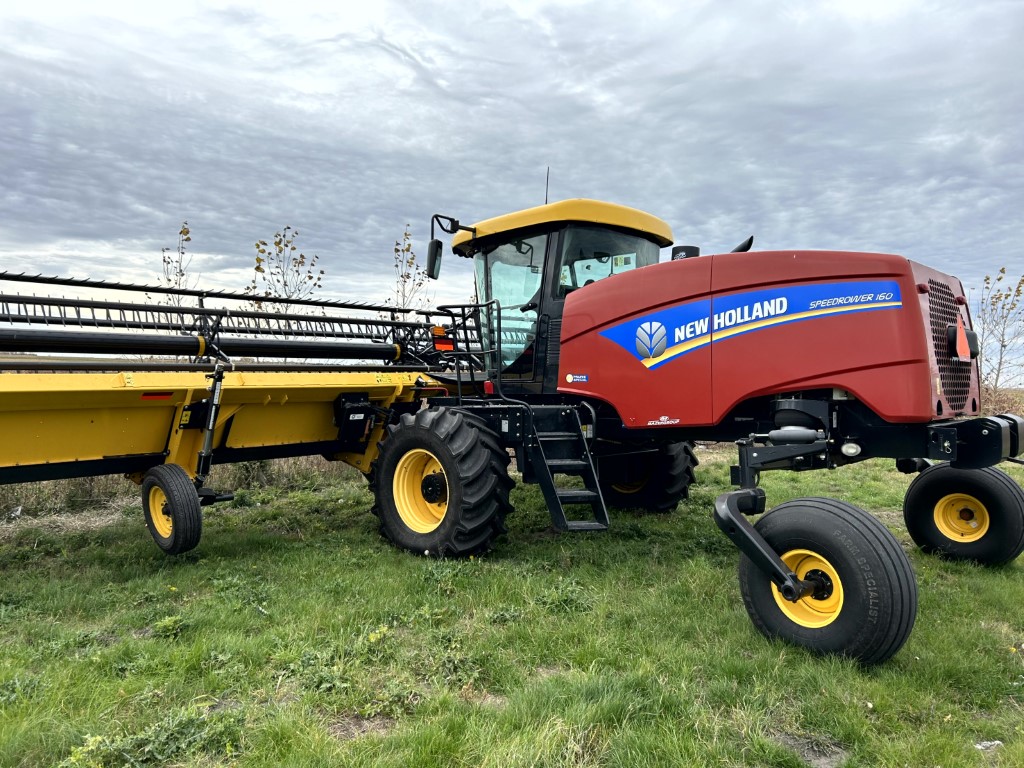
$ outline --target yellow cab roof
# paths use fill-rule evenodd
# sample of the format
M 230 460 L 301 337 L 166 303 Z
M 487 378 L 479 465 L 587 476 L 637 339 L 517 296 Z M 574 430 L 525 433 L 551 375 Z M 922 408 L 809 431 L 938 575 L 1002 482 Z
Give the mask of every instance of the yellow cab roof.
M 452 249 L 461 256 L 470 256 L 477 250 L 476 241 L 497 234 L 550 223 L 577 222 L 602 224 L 635 231 L 644 235 L 662 247 L 672 245 L 673 237 L 670 226 L 659 218 L 634 208 L 595 200 L 578 198 L 561 201 L 502 215 L 482 221 L 474 225 L 475 233 L 460 230 L 453 236 Z

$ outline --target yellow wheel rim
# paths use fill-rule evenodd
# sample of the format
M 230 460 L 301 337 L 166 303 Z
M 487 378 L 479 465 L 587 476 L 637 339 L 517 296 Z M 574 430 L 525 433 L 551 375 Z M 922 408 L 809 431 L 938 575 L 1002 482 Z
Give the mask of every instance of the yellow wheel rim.
M 161 538 L 166 539 L 170 538 L 173 530 L 173 522 L 171 517 L 166 512 L 166 508 L 167 498 L 163 490 L 157 486 L 153 486 L 149 491 L 148 504 L 151 519 L 154 529 Z
M 444 520 L 448 503 L 448 484 L 442 467 L 436 456 L 426 450 L 415 449 L 402 456 L 397 465 L 393 482 L 394 500 L 401 519 L 412 530 L 420 534 L 434 531 Z
M 985 506 L 975 497 L 960 492 L 944 496 L 934 507 L 933 514 L 935 523 L 940 532 L 949 539 L 960 542 L 971 542 L 979 540 L 988 532 L 990 525 L 990 516 Z
M 616 492 L 626 495 L 640 492 L 647 484 L 648 480 L 644 478 L 644 480 L 635 481 L 630 483 L 616 483 L 611 486 Z
M 629 470 L 629 474 L 635 474 L 633 470 L 638 470 L 640 477 L 631 481 L 624 481 L 612 483 L 611 486 L 615 491 L 624 495 L 639 493 L 650 483 L 651 477 L 651 467 L 649 466 L 630 466 Z
M 844 592 L 841 580 L 836 570 L 828 560 L 809 550 L 799 549 L 790 551 L 780 556 L 784 563 L 801 579 L 813 579 L 822 583 L 823 588 L 795 602 L 785 601 L 777 587 L 773 586 L 773 595 L 778 606 L 785 616 L 798 625 L 809 628 L 819 628 L 827 626 L 837 619 L 842 610 L 844 599 Z

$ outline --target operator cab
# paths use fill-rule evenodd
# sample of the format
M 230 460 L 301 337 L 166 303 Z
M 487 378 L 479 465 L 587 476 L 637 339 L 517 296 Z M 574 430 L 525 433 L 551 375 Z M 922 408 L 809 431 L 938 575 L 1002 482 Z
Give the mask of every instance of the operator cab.
M 501 377 L 507 391 L 556 392 L 560 332 L 565 298 L 571 293 L 613 276 L 659 262 L 660 248 L 672 245 L 672 233 L 666 222 L 636 209 L 592 200 L 575 198 L 485 220 L 467 228 L 455 222 L 452 249 L 456 254 L 474 259 L 476 290 L 480 303 L 496 300 L 500 305 L 499 317 L 483 312 L 482 325 L 485 345 L 500 348 Z

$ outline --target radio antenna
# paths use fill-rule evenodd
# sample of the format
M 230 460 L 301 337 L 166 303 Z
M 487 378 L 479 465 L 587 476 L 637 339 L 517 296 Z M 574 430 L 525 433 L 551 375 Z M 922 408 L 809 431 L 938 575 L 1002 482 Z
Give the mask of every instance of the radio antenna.
M 545 186 L 545 199 L 544 201 L 545 205 L 548 204 L 548 195 L 550 175 L 550 166 L 547 167 Z

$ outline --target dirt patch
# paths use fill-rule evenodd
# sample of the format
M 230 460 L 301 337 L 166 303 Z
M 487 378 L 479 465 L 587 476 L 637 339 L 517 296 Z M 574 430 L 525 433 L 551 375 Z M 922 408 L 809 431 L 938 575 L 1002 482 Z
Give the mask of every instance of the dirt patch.
M 471 703 L 490 708 L 499 709 L 506 707 L 508 703 L 508 698 L 504 696 L 484 691 L 474 691 L 464 695 L 465 700 Z
M 212 712 L 231 711 L 239 711 L 242 707 L 242 703 L 237 700 L 228 698 L 226 699 L 215 698 L 208 706 L 208 711 Z
M 534 669 L 534 676 L 540 679 L 546 679 L 561 674 L 566 670 L 552 666 L 542 666 Z
M 384 735 L 390 732 L 396 726 L 396 719 L 381 716 L 365 717 L 354 715 L 340 717 L 328 723 L 328 731 L 332 736 L 341 741 L 348 741 L 366 735 Z
M 778 738 L 779 743 L 793 751 L 811 768 L 837 768 L 848 759 L 849 755 L 837 744 L 810 740 L 802 737 L 790 734 L 781 734 Z

